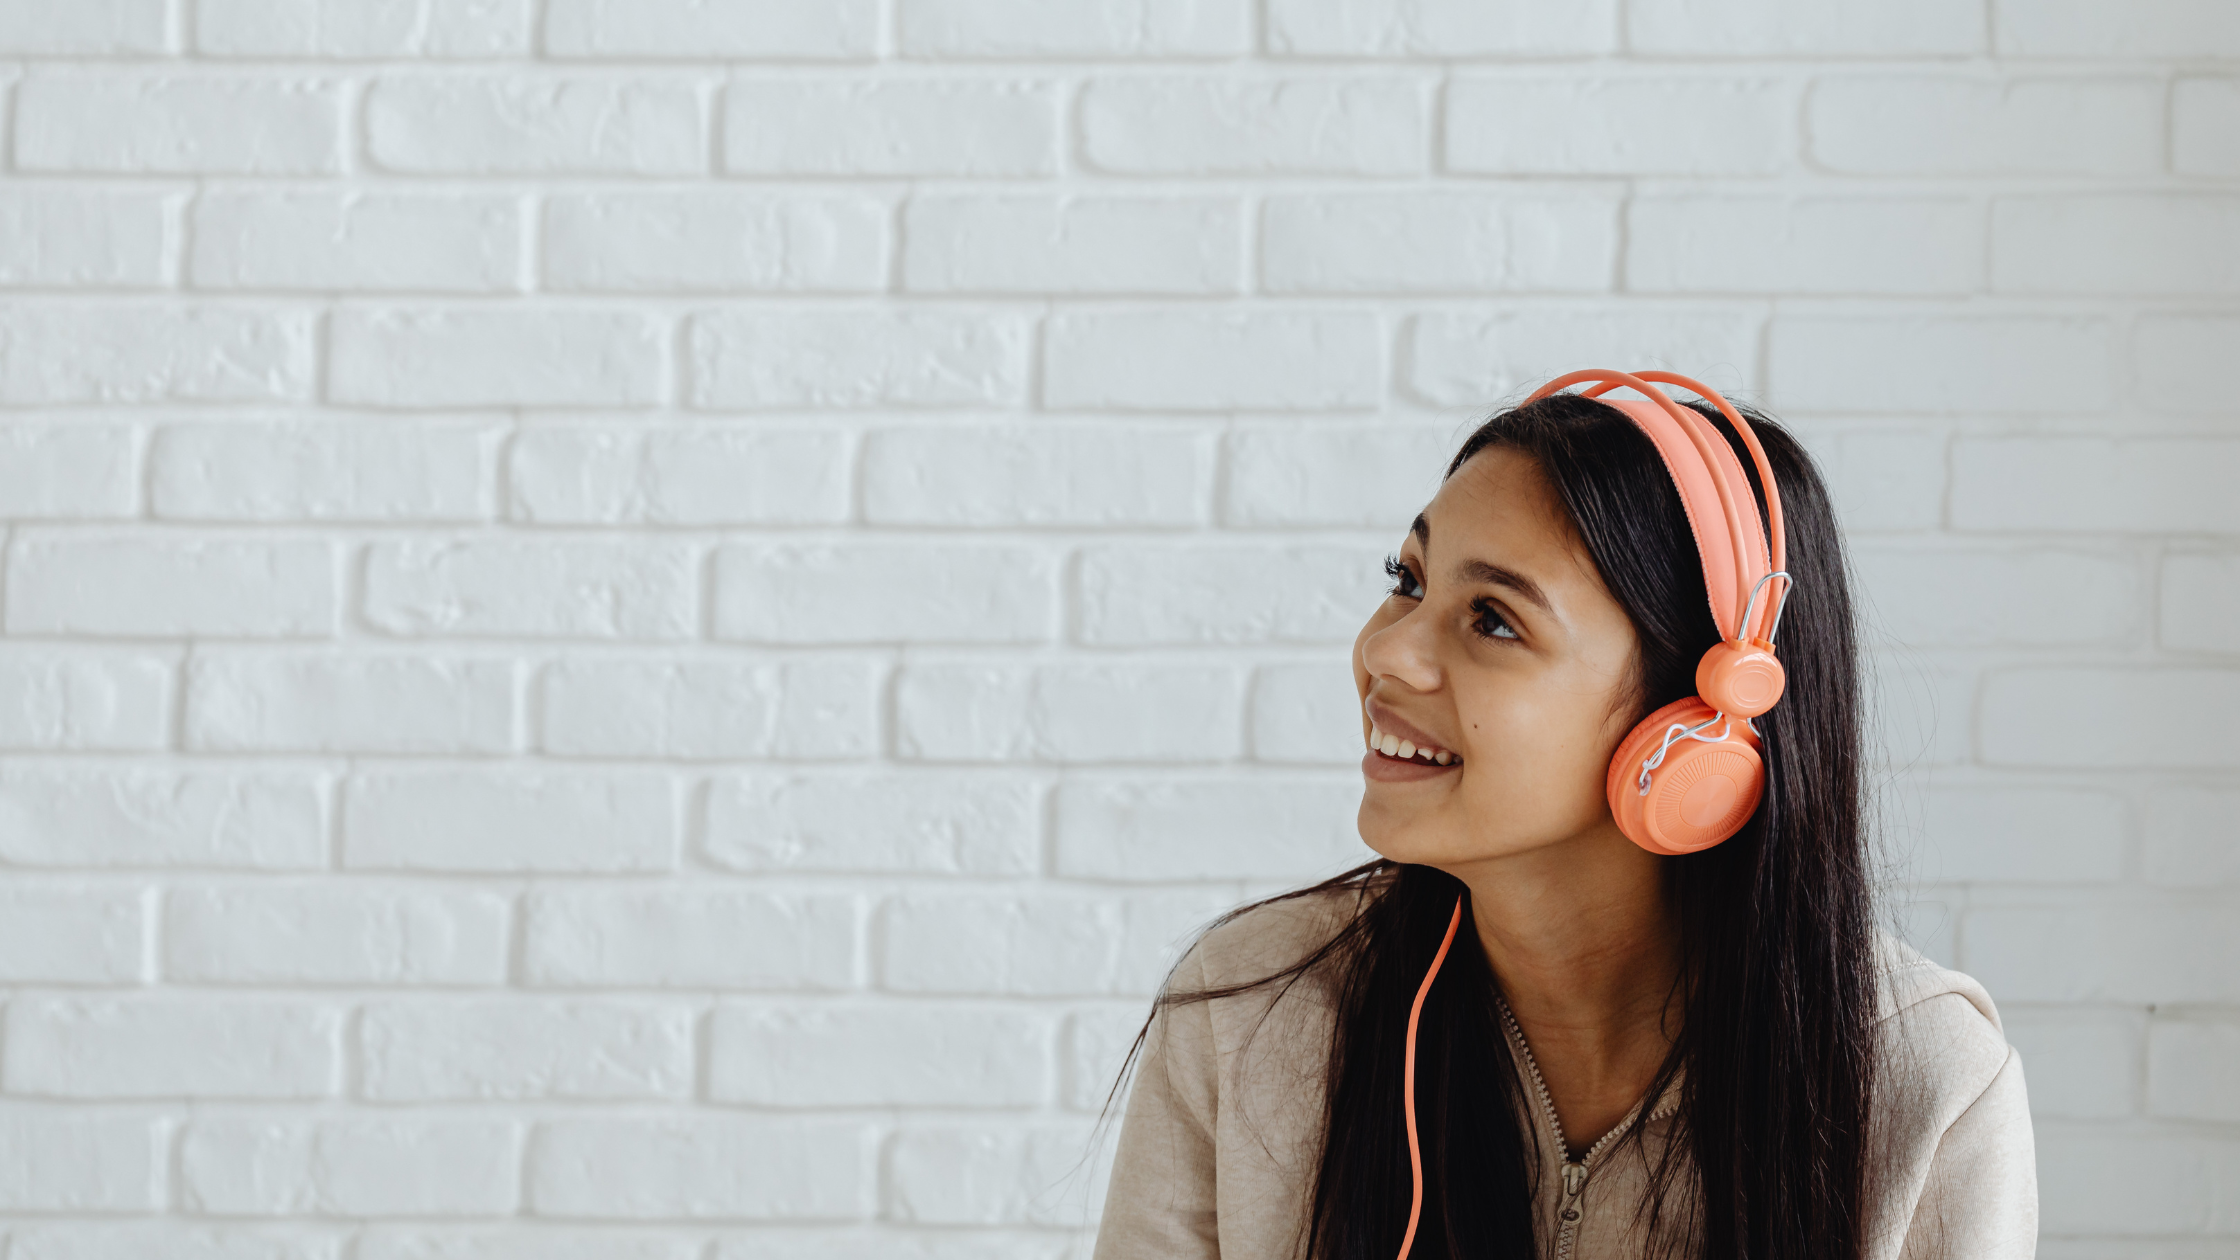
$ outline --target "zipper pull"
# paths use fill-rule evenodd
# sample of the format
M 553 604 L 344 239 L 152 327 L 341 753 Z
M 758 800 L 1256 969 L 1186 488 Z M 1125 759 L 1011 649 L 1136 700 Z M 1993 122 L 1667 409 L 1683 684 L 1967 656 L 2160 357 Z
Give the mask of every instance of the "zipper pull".
M 1564 1190 L 1566 1198 L 1575 1198 L 1581 1191 L 1588 1171 L 1583 1163 L 1566 1161 L 1562 1166 Z

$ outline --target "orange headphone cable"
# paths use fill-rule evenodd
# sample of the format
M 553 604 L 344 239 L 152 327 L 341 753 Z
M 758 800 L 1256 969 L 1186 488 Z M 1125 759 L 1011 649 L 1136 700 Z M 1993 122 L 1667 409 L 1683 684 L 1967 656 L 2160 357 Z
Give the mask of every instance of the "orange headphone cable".
M 1463 899 L 1458 896 L 1445 936 L 1414 999 L 1407 1026 L 1404 1068 L 1404 1110 L 1413 1184 L 1413 1194 L 1407 1227 L 1397 1260 L 1407 1260 L 1417 1228 L 1423 1199 L 1423 1174 L 1414 1101 L 1415 1050 L 1420 1012 L 1433 983 L 1454 940 L 1461 918 Z

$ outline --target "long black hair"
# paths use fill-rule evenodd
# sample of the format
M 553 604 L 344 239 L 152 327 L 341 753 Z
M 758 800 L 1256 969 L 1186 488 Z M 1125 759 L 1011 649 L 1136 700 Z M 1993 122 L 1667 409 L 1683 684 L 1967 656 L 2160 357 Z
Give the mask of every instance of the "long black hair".
M 1855 625 L 1846 562 L 1826 488 L 1808 455 L 1788 432 L 1756 411 L 1744 408 L 1779 484 L 1794 597 L 1778 632 L 1787 683 L 1781 703 L 1757 720 L 1767 774 L 1760 808 L 1733 838 L 1700 853 L 1662 859 L 1665 888 L 1680 924 L 1682 1025 L 1647 1097 L 1678 1084 L 1677 1137 L 1651 1171 L 1645 1212 L 1650 1237 L 1677 1241 L 1702 1260 L 1846 1260 L 1860 1255 L 1866 1222 L 1868 1117 L 1875 1084 L 1873 918 L 1861 785 L 1862 735 Z M 1212 927 L 1275 902 L 1316 895 L 1350 897 L 1352 910 L 1336 933 L 1294 964 L 1268 977 L 1213 989 L 1162 992 L 1152 1011 L 1315 977 L 1335 999 L 1320 1162 L 1304 1228 L 1309 1260 L 1383 1260 L 1405 1230 L 1412 1183 L 1402 1118 L 1402 1042 L 1397 1036 L 1464 884 L 1432 867 L 1378 860 L 1312 886 L 1237 908 Z M 1718 637 L 1685 509 L 1651 441 L 1614 406 L 1561 393 L 1495 415 L 1463 442 L 1446 475 L 1489 446 L 1520 451 L 1537 461 L 1640 640 L 1629 688 L 1633 721 L 1694 691 L 1694 666 Z M 1531 1181 L 1540 1165 L 1496 1005 L 1497 979 L 1466 929 L 1421 1012 L 1416 1072 L 1426 1196 L 1414 1257 L 1535 1257 Z M 1763 519 L 1764 493 L 1747 448 L 1710 406 L 1694 404 L 1726 437 L 1750 478 Z M 1148 1019 L 1127 1059 L 1132 1065 L 1152 1024 Z

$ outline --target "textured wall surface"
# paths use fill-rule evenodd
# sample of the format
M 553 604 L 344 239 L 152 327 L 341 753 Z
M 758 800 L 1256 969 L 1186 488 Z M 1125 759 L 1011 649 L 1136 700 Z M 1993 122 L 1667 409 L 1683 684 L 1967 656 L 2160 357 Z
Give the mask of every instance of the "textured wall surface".
M 1221 908 L 1354 860 L 1355 710 L 1343 659 L 1400 532 L 1471 420 L 1557 370 L 1666 362 L 1765 405 L 1806 434 L 1836 486 L 1874 619 L 1893 921 L 1988 984 L 2025 1056 L 2037 1121 L 2048 1258 L 2240 1255 L 2240 404 L 2240 5 L 2204 0 L 0 0 L 7 177 L 0 185 L 0 631 L 0 1218 L 8 1260 L 706 1260 L 1060 1257 L 1075 1249 L 1102 1176 L 1081 1161 L 1115 1058 L 1181 938 Z

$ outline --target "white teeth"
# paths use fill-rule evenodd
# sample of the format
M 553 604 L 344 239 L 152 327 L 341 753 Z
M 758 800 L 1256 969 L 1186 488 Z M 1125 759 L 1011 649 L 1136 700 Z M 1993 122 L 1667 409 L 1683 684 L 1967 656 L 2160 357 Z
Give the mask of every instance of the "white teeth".
M 1379 750 L 1382 740 L 1381 731 L 1372 723 L 1371 729 L 1368 741 L 1371 750 Z
M 1379 751 L 1389 756 L 1397 755 L 1400 742 L 1397 737 L 1388 734 L 1383 736 L 1382 740 L 1379 746 Z
M 1440 765 L 1448 765 L 1452 760 L 1452 754 L 1444 750 L 1440 750 L 1435 756 L 1435 761 Z
M 1410 741 L 1402 740 L 1397 755 L 1404 759 L 1413 758 L 1416 752 L 1416 746 Z

